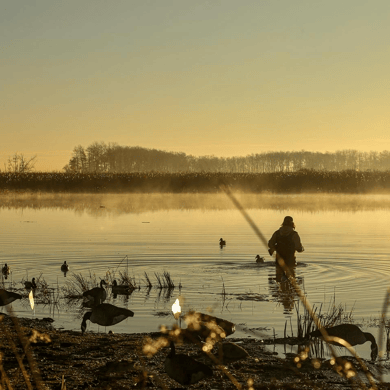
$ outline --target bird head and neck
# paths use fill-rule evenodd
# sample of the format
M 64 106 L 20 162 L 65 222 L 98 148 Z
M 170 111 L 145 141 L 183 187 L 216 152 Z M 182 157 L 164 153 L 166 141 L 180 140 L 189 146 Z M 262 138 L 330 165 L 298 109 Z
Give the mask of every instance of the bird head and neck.
M 100 287 L 103 288 L 103 285 L 106 285 L 106 282 L 102 279 L 100 282 Z
M 367 340 L 371 342 L 371 360 L 374 361 L 375 361 L 378 355 L 378 347 L 376 341 L 374 337 L 371 333 L 364 332 L 364 335 Z
M 83 317 L 83 319 L 81 325 L 81 330 L 83 335 L 86 330 L 87 324 L 86 326 L 86 321 L 90 319 L 92 312 L 86 312 Z

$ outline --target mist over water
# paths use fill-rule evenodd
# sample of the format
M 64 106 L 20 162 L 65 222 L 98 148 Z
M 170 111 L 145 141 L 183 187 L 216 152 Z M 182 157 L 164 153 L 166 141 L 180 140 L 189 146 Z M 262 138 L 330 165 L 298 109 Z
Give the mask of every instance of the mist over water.
M 111 295 L 110 288 L 107 301 L 134 311 L 135 316 L 113 327 L 113 331 L 118 333 L 157 331 L 160 324 L 171 325 L 175 322 L 170 309 L 176 298 L 182 296 L 183 312 L 192 309 L 204 312 L 211 309 L 215 315 L 239 324 L 238 336 L 272 337 L 274 328 L 279 337 L 283 336 L 286 319 L 296 325 L 295 295 L 281 286 L 271 258 L 241 214 L 224 194 L 210 195 L 99 195 L 79 196 L 42 194 L 37 196 L 2 197 L 0 207 L 0 214 L 3 227 L 0 234 L 0 263 L 10 265 L 12 273 L 5 283 L 5 287 L 23 288 L 21 281 L 42 275 L 49 285 L 58 291 L 72 278 L 72 273 L 95 274 L 98 281 L 105 277 L 107 270 L 116 276 L 125 271 L 134 276 L 141 288 L 128 297 Z M 298 255 L 296 273 L 298 282 L 312 304 L 328 303 L 334 298 L 352 312 L 355 323 L 362 323 L 366 329 L 377 337 L 377 328 L 372 327 L 371 317 L 379 318 L 390 275 L 389 266 L 390 243 L 389 239 L 390 195 L 249 195 L 239 194 L 238 198 L 268 240 L 280 225 L 285 215 L 292 215 L 306 251 Z M 11 305 L 17 316 L 54 317 L 56 327 L 79 330 L 83 310 L 80 299 L 69 302 L 62 298 L 57 305 L 37 303 L 33 313 L 26 298 Z M 145 288 L 144 273 L 156 284 L 154 273 L 168 271 L 177 287 L 171 291 Z M 369 344 L 357 347 L 359 354 L 369 357 Z M 71 271 L 65 276 L 59 269 L 65 259 Z M 254 257 L 258 254 L 265 257 L 266 264 L 256 264 Z M 218 244 L 221 236 L 228 242 L 222 250 Z M 88 324 L 88 330 L 105 331 L 96 325 Z M 227 295 L 221 294 L 224 286 Z

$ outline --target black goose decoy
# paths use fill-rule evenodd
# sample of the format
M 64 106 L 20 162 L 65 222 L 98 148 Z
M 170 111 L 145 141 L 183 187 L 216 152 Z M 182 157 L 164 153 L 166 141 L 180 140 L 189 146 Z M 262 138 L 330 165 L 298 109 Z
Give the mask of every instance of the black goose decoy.
M 227 320 L 222 319 L 208 314 L 197 312 L 191 310 L 183 317 L 187 324 L 193 324 L 197 327 L 198 324 L 214 322 L 220 327 L 224 330 L 227 337 L 235 332 L 235 324 Z
M 128 294 L 132 291 L 131 290 L 130 286 L 126 285 L 118 285 L 115 279 L 112 284 L 112 292 L 115 294 Z
M 32 281 L 25 281 L 24 284 L 26 289 L 33 289 L 37 288 L 37 286 L 35 282 L 35 278 L 32 278 Z
M 4 306 L 9 304 L 18 299 L 21 299 L 22 297 L 21 295 L 13 292 L 7 291 L 3 289 L 0 289 L 0 306 Z
M 345 340 L 352 346 L 363 344 L 368 341 L 372 342 L 371 343 L 371 359 L 376 360 L 378 353 L 378 347 L 376 341 L 374 337 L 371 333 L 363 332 L 358 326 L 351 324 L 342 324 L 329 328 L 325 328 L 329 336 L 338 337 Z M 323 337 L 319 329 L 308 334 L 313 337 Z M 335 342 L 334 342 L 331 344 L 341 345 Z
M 174 380 L 182 385 L 187 385 L 194 384 L 205 378 L 213 375 L 213 372 L 211 368 L 187 355 L 183 354 L 175 354 L 175 347 L 173 341 L 170 341 L 170 347 L 171 349 L 169 353 L 166 357 L 164 365 L 166 373 Z
M 249 355 L 247 351 L 243 348 L 232 342 L 222 342 L 224 343 L 220 343 L 218 351 L 215 355 L 218 358 L 225 364 L 236 362 L 236 361 L 247 358 Z
M 92 311 L 85 312 L 81 325 L 81 330 L 83 335 L 86 330 L 86 321 L 89 320 L 93 323 L 103 326 L 111 326 L 116 324 L 122 321 L 128 317 L 133 317 L 135 313 L 130 310 L 123 308 L 118 307 L 107 303 L 102 303 L 93 308 Z
M 67 263 L 66 262 L 65 260 L 64 262 L 61 266 L 61 271 L 63 272 L 67 272 L 69 271 L 69 267 Z
M 88 301 L 92 301 L 95 304 L 100 304 L 105 301 L 106 297 L 106 289 L 102 286 L 107 284 L 104 280 L 100 280 L 100 287 L 96 287 L 91 289 L 84 292 L 83 295 Z
M 225 246 L 226 245 L 226 241 L 224 240 L 222 239 L 224 238 L 220 238 L 219 244 L 221 245 L 219 246 Z
M 6 262 L 2 268 L 2 274 L 6 276 L 8 276 L 10 273 L 10 268 L 7 264 Z

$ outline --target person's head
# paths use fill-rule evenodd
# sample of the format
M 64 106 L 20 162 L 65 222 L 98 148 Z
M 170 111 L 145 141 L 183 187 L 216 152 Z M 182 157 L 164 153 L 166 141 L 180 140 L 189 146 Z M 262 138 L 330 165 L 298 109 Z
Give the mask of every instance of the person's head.
M 293 221 L 293 218 L 290 216 L 286 216 L 283 221 L 282 226 L 290 226 L 295 229 L 295 225 Z

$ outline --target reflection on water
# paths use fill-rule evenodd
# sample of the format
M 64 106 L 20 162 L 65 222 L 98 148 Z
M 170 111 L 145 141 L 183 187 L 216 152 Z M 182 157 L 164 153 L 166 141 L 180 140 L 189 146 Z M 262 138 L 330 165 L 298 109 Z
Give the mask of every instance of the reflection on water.
M 269 274 L 268 278 L 270 294 L 274 297 L 276 301 L 282 304 L 284 308 L 284 314 L 291 314 L 295 303 L 297 299 L 297 294 L 290 279 L 293 278 L 295 282 L 304 293 L 304 280 L 302 276 L 296 276 L 296 266 L 290 267 L 289 272 L 289 276 L 287 276 L 283 269 L 279 265 L 275 265 L 275 271 Z
M 80 299 L 64 300 L 63 288 L 74 274 L 95 275 L 97 281 L 106 277 L 108 272 L 127 272 L 137 283 L 138 288 L 127 295 L 112 294 L 108 288 L 107 302 L 134 311 L 135 316 L 115 325 L 114 332 L 134 332 L 155 331 L 163 324 L 170 326 L 174 321 L 171 311 L 172 304 L 180 296 L 183 312 L 190 310 L 213 313 L 218 317 L 240 324 L 236 336 L 247 336 L 246 329 L 267 328 L 278 337 L 282 336 L 286 320 L 295 319 L 294 303 L 297 299 L 296 294 L 275 267 L 274 262 L 246 222 L 225 195 L 202 194 L 198 195 L 68 195 L 39 194 L 30 198 L 25 195 L 1 197 L 0 210 L 2 229 L 0 233 L 0 267 L 7 263 L 11 272 L 1 280 L 3 287 L 23 291 L 23 299 L 10 304 L 18 316 L 55 318 L 55 326 L 80 331 L 81 316 L 85 310 Z M 354 320 L 362 322 L 371 317 L 380 317 L 382 303 L 390 278 L 389 264 L 390 252 L 390 196 L 276 195 L 241 195 L 237 196 L 266 237 L 270 237 L 285 215 L 292 215 L 306 251 L 298 255 L 295 279 L 313 304 L 319 305 L 333 297 L 353 310 Z M 23 281 L 41 276 L 46 280 L 48 294 L 43 294 L 44 289 L 40 286 L 36 292 L 35 311 L 30 308 Z M 155 280 L 151 288 L 146 288 L 144 272 L 152 276 L 169 271 L 176 286 L 182 285 L 181 289 L 159 289 Z M 70 266 L 69 272 L 65 274 L 60 270 L 64 260 Z M 359 345 L 359 353 L 369 358 L 370 351 Z M 221 249 L 218 242 L 221 237 L 228 243 Z M 264 263 L 256 263 L 256 255 L 266 258 Z M 92 324 L 87 329 L 97 331 L 99 327 Z

